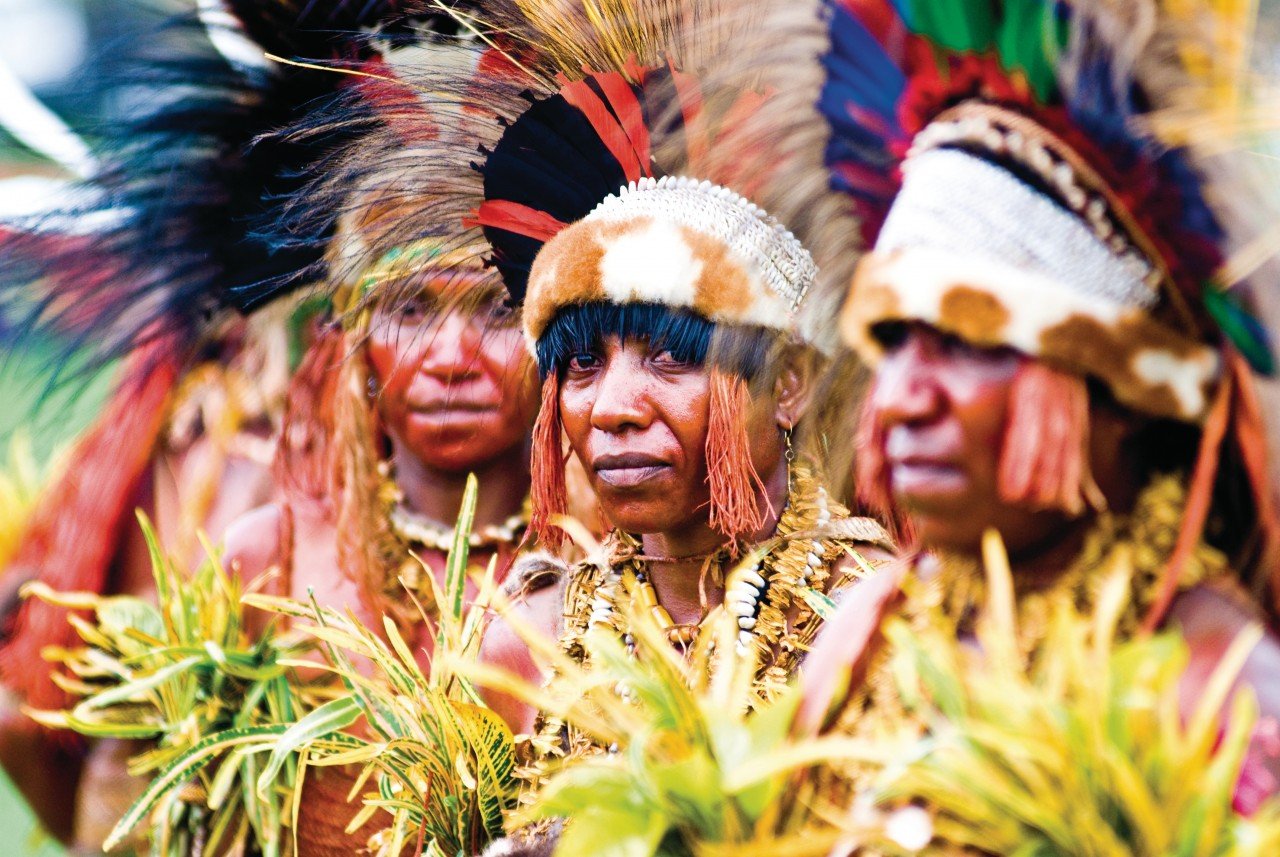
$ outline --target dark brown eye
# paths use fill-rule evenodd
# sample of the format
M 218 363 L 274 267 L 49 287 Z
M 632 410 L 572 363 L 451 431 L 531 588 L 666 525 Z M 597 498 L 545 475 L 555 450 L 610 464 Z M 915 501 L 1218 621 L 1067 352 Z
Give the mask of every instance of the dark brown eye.
M 599 358 L 595 355 L 585 352 L 581 352 L 570 356 L 567 362 L 567 368 L 572 372 L 586 372 L 597 368 L 600 362 Z

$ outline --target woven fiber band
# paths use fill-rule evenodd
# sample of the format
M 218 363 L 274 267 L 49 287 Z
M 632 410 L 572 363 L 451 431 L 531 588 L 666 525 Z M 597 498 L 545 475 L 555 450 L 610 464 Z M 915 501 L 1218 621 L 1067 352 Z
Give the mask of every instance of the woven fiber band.
M 958 149 L 928 149 L 905 162 L 903 185 L 876 243 L 876 252 L 889 253 L 906 248 L 922 248 L 983 257 L 1044 277 L 1084 296 L 1096 297 L 1125 306 L 1151 308 L 1160 297 L 1150 278 L 1151 267 L 1140 254 L 1129 249 L 1118 253 L 1076 215 L 989 161 Z

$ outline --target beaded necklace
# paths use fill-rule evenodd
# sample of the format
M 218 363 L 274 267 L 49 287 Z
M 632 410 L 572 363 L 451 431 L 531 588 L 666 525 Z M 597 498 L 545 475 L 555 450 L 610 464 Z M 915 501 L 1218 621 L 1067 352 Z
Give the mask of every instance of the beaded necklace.
M 455 528 L 432 520 L 405 507 L 402 502 L 396 502 L 389 511 L 388 519 L 392 529 L 407 545 L 417 546 L 424 549 L 446 552 L 452 548 L 455 535 Z M 469 534 L 468 543 L 471 549 L 479 549 L 513 545 L 518 542 L 527 528 L 530 516 L 527 502 L 520 513 L 511 516 L 501 523 L 486 526 Z
M 587 630 L 599 626 L 613 628 L 629 646 L 631 642 L 625 614 L 617 608 L 621 602 L 639 603 L 649 610 L 674 644 L 687 647 L 718 612 L 727 611 L 737 620 L 739 652 L 754 652 L 760 665 L 757 675 L 758 689 L 767 699 L 784 685 L 819 629 L 822 620 L 802 595 L 808 589 L 830 593 L 849 585 L 857 575 L 844 573 L 832 581 L 830 568 L 857 544 L 893 549 L 885 529 L 871 519 L 850 517 L 847 509 L 831 499 L 809 465 L 798 460 L 791 465 L 787 500 L 774 537 L 764 545 L 764 555 L 754 565 L 734 567 L 726 582 L 724 605 L 708 612 L 696 625 L 677 625 L 658 601 L 650 580 L 649 559 L 642 554 L 639 540 L 627 533 L 613 533 L 608 543 L 607 565 L 579 564 L 565 591 L 565 630 L 561 643 L 566 654 L 583 664 L 588 658 L 584 642 Z M 702 572 L 722 574 L 731 557 L 728 546 L 708 556 Z
M 1123 516 L 1102 512 L 1085 536 L 1082 549 L 1070 566 L 1050 587 L 1017 595 L 1014 611 L 1020 650 L 1029 665 L 1047 653 L 1041 650 L 1052 618 L 1064 604 L 1087 616 L 1095 610 L 1107 567 L 1126 558 L 1132 570 L 1131 595 L 1117 623 L 1117 639 L 1133 637 L 1156 596 L 1160 575 L 1176 541 L 1186 499 L 1185 476 L 1164 473 L 1153 478 L 1141 493 L 1131 514 Z M 937 573 L 926 579 L 910 573 L 901 584 L 905 599 L 896 613 L 918 631 L 939 626 L 962 638 L 972 637 L 987 596 L 986 578 L 979 563 L 971 559 L 943 555 Z M 844 706 L 836 730 L 872 741 L 901 735 L 904 724 L 914 722 L 889 669 L 889 652 L 883 647 L 871 655 L 865 680 Z M 1178 588 L 1182 591 L 1228 573 L 1228 559 L 1218 550 L 1202 541 L 1187 564 Z M 846 770 L 839 775 L 858 781 L 859 772 Z
M 388 462 L 382 462 L 378 468 L 383 481 L 379 489 L 379 500 L 385 509 L 389 529 L 401 548 L 396 552 L 403 557 L 394 575 L 390 576 L 381 594 L 393 604 L 403 601 L 405 587 L 412 591 L 426 610 L 435 609 L 431 597 L 433 591 L 425 577 L 431 573 L 415 556 L 430 551 L 447 554 L 453 544 L 456 528 L 432 520 L 409 509 L 404 504 L 403 495 L 394 479 Z M 531 512 L 530 500 L 526 498 L 519 513 L 508 518 L 500 524 L 489 525 L 468 535 L 468 544 L 471 550 L 490 550 L 499 553 L 505 550 L 514 550 L 520 543 L 527 529 Z M 412 618 L 421 618 L 416 611 L 407 615 Z

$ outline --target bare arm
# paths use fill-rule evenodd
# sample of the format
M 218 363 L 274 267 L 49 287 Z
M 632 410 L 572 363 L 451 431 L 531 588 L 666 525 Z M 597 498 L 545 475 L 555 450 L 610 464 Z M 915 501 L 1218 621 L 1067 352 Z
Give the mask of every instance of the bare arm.
M 1183 712 L 1188 714 L 1194 709 L 1207 682 L 1236 636 L 1251 624 L 1263 621 L 1243 594 L 1214 586 L 1199 586 L 1180 596 L 1173 606 L 1169 621 L 1179 627 L 1188 645 L 1190 657 L 1181 692 Z M 1252 812 L 1266 799 L 1280 792 L 1280 640 L 1272 629 L 1268 629 L 1249 655 L 1235 685 L 1236 689 L 1249 688 L 1255 693 L 1259 709 L 1259 720 L 1253 734 L 1236 792 L 1237 808 L 1247 813 Z

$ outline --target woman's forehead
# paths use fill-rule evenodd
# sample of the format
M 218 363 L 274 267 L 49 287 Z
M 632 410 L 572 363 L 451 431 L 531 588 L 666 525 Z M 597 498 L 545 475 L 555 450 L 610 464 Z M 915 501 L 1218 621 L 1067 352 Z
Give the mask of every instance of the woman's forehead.
M 489 272 L 463 268 L 429 268 L 401 278 L 395 283 L 382 284 L 369 298 L 374 305 L 381 309 L 395 309 L 408 301 L 426 299 L 464 309 L 490 304 L 506 296 L 499 280 Z

